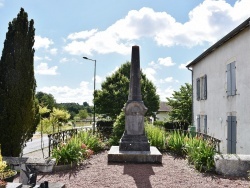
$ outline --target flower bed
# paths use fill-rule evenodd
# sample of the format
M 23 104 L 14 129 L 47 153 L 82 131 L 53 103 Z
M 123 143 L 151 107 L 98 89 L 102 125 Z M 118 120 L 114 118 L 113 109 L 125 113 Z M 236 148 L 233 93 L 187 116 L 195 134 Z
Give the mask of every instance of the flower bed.
M 97 152 L 103 149 L 103 145 L 98 135 L 94 135 L 89 132 L 80 132 L 79 134 L 74 136 L 66 143 L 61 143 L 56 147 L 58 148 L 53 149 L 52 153 L 52 157 L 56 159 L 56 165 L 68 165 L 77 164 L 88 158 L 96 152 Z

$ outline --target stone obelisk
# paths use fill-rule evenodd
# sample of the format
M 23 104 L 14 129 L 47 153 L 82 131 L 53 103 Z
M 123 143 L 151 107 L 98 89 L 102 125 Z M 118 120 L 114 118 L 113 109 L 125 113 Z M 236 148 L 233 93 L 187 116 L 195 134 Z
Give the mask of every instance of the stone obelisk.
M 130 76 L 129 93 L 128 100 L 124 108 L 125 116 L 125 131 L 123 136 L 120 141 L 119 148 L 120 151 L 150 151 L 150 143 L 145 135 L 144 128 L 144 116 L 147 111 L 147 109 L 144 104 L 142 100 L 141 90 L 141 86 L 140 82 L 141 78 L 140 63 L 140 59 L 139 46 L 133 46 L 132 49 L 131 61 Z
M 162 155 L 156 147 L 151 146 L 145 134 L 144 127 L 144 116 L 147 111 L 147 109 L 142 100 L 140 79 L 141 79 L 140 63 L 140 59 L 139 46 L 133 46 L 132 49 L 131 63 L 130 74 L 130 78 L 129 93 L 128 100 L 124 108 L 125 116 L 125 130 L 123 135 L 119 142 L 119 146 L 112 146 L 108 154 L 108 162 L 118 162 L 147 163 L 162 163 Z

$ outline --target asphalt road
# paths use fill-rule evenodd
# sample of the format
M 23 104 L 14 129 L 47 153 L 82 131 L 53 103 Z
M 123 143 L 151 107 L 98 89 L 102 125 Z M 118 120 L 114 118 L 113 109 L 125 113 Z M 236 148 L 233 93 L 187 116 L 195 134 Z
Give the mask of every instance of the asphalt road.
M 24 148 L 23 153 L 24 154 L 30 153 L 38 150 L 41 150 L 41 137 L 36 137 L 38 138 L 33 138 L 33 139 L 26 143 L 26 147 Z M 42 141 L 42 147 L 44 148 L 48 147 L 48 136 L 46 135 L 44 135 Z

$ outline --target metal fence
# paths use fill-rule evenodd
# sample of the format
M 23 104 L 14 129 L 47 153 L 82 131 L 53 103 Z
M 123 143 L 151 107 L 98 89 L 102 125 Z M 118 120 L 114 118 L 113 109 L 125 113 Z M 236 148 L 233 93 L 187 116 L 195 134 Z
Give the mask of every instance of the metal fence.
M 167 133 L 168 132 L 178 131 L 184 134 L 185 134 L 189 135 L 187 136 L 198 137 L 204 140 L 208 140 L 212 142 L 214 145 L 217 152 L 220 152 L 220 144 L 221 140 L 218 139 L 213 137 L 200 132 L 191 131 L 187 130 L 175 129 L 166 129 Z
M 76 128 L 69 130 L 63 131 L 56 133 L 50 134 L 48 135 L 49 141 L 48 156 L 50 157 L 53 149 L 55 146 L 56 148 L 59 143 L 65 142 L 69 139 L 74 135 L 81 131 L 85 131 L 92 130 L 92 128 L 88 127 L 84 127 L 80 128 Z M 186 134 L 189 136 L 198 137 L 204 139 L 202 140 L 207 140 L 211 141 L 214 145 L 217 152 L 220 152 L 220 140 L 211 136 L 198 132 L 191 131 L 178 129 L 166 129 L 166 133 L 167 132 L 179 131 L 181 133 Z M 104 127 L 96 129 L 98 130 L 96 131 L 102 134 L 102 139 L 108 139 L 112 132 L 112 127 Z
M 51 155 L 51 153 L 54 147 L 58 147 L 56 146 L 60 143 L 66 142 L 69 139 L 74 135 L 81 131 L 87 131 L 92 129 L 89 127 L 83 127 L 81 128 L 76 128 L 68 130 L 62 131 L 56 133 L 50 134 L 48 134 L 49 141 L 48 146 L 48 157 L 52 156 Z

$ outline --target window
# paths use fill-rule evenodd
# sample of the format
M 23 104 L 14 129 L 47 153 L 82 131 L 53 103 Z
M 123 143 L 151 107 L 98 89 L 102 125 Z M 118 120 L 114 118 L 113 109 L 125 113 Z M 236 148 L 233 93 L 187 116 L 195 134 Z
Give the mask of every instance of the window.
M 236 135 L 236 127 L 237 129 L 236 124 L 237 126 L 236 116 L 228 116 L 227 119 L 228 130 L 227 131 L 227 153 L 232 154 L 236 154 L 236 142 L 237 144 Z
M 207 115 L 197 115 L 197 132 L 201 132 L 202 133 L 207 134 Z
M 232 96 L 236 95 L 236 69 L 235 62 L 231 62 L 233 63 L 227 64 L 227 96 Z
M 197 97 L 198 102 L 200 100 L 206 100 L 207 98 L 207 75 L 205 75 L 199 78 L 197 78 L 196 82 L 196 86 L 197 92 L 196 90 Z

